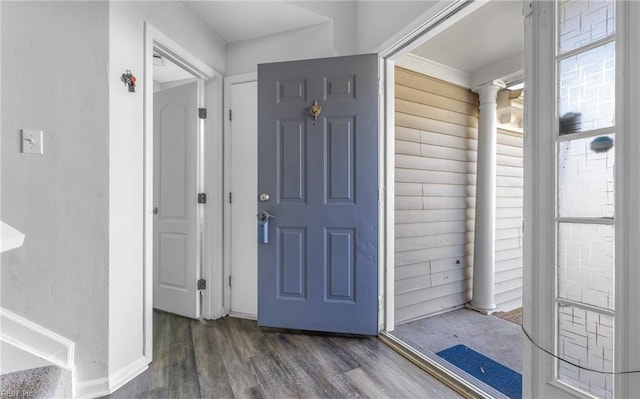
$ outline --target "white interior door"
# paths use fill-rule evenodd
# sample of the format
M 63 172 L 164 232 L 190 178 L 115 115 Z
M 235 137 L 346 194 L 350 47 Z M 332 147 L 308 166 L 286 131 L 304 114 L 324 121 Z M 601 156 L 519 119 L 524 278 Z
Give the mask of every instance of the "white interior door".
M 231 251 L 230 260 L 231 265 L 230 270 L 230 313 L 237 316 L 253 318 L 257 317 L 257 239 L 256 235 L 257 209 L 257 81 L 230 84 L 230 108 L 232 112 L 229 137 L 230 145 L 230 167 L 231 171 L 230 188 L 231 197 L 230 212 Z
M 192 318 L 198 318 L 197 295 L 197 271 L 196 242 L 197 230 L 196 221 L 197 175 L 197 82 L 187 84 L 154 93 L 154 196 L 155 200 L 154 235 L 154 277 L 153 298 L 154 308 Z

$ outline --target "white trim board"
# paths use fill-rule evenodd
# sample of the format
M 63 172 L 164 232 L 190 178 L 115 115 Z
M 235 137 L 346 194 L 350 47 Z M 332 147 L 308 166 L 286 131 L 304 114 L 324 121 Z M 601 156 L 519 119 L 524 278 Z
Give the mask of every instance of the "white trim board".
M 3 252 L 20 247 L 23 245 L 25 237 L 24 233 L 23 233 L 11 226 L 1 221 L 0 222 L 0 252 Z
M 75 346 L 74 342 L 41 326 L 5 309 L 0 308 L 0 339 L 35 356 L 45 359 L 51 363 L 68 370 L 73 370 L 74 364 L 74 354 Z
M 223 235 L 224 247 L 224 273 L 223 281 L 227 282 L 231 273 L 231 205 L 228 200 L 229 193 L 231 192 L 231 182 L 232 176 L 230 155 L 231 153 L 231 140 L 230 136 L 232 127 L 229 118 L 229 112 L 231 108 L 231 86 L 233 85 L 257 81 L 257 72 L 248 73 L 224 77 L 224 109 L 223 113 L 224 125 L 224 198 L 224 231 Z M 223 284 L 224 290 L 223 314 L 228 315 L 231 311 L 231 290 L 228 284 Z M 243 315 L 233 314 L 237 317 L 253 319 L 257 319 L 257 315 Z
M 75 385 L 75 390 L 73 396 L 75 398 L 83 399 L 86 398 L 95 398 L 109 395 L 110 393 L 108 385 L 108 378 L 101 378 L 77 383 Z
M 473 73 L 470 73 L 447 66 L 411 53 L 404 55 L 395 61 L 395 65 L 466 88 L 472 89 L 480 85 L 493 80 L 501 80 L 508 84 L 521 80 L 524 74 L 523 67 L 523 53 L 515 54 L 506 58 L 495 64 L 491 65 Z
M 409 53 L 396 60 L 394 65 L 404 68 L 432 77 L 451 83 L 467 88 L 472 88 L 472 75 L 466 72 L 429 60 L 411 53 Z
M 130 364 L 115 371 L 107 378 L 102 378 L 75 383 L 75 391 L 73 395 L 74 398 L 95 398 L 110 395 L 147 369 L 150 361 L 147 357 L 143 356 Z
M 223 147 L 223 76 L 216 72 L 213 78 L 205 82 L 205 98 L 208 117 L 204 122 L 205 141 L 203 147 L 206 155 L 204 159 L 204 175 L 203 180 L 204 190 L 208 195 L 207 209 L 204 216 L 204 256 L 202 276 L 207 280 L 207 288 L 204 292 L 202 315 L 203 319 L 216 319 L 224 316 L 223 301 L 224 286 L 223 271 L 224 266 L 223 255 L 223 240 L 224 236 L 222 219 L 224 212 L 224 199 L 222 194 L 224 177 L 223 172 L 223 160 L 224 156 Z

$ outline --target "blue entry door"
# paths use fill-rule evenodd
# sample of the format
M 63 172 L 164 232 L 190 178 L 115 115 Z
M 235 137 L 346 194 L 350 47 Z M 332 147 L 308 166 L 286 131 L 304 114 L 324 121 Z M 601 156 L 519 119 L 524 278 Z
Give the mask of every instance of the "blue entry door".
M 378 61 L 375 54 L 258 65 L 258 216 L 256 223 L 258 241 L 258 325 L 263 326 L 319 331 L 375 335 L 378 331 Z

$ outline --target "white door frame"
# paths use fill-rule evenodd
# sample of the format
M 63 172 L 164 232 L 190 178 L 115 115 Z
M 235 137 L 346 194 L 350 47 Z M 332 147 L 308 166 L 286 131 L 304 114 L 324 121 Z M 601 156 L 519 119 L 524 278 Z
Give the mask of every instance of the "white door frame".
M 556 194 L 555 190 L 556 160 L 555 133 L 558 128 L 556 106 L 556 66 L 555 2 L 535 1 L 526 17 L 525 30 L 525 59 L 528 93 L 525 104 L 526 130 L 534 134 L 525 135 L 525 202 L 524 327 L 538 346 L 557 354 L 555 319 L 557 313 L 555 306 L 555 239 Z M 640 370 L 640 344 L 637 338 L 640 333 L 640 270 L 636 265 L 640 256 L 640 209 L 637 202 L 640 197 L 640 156 L 640 112 L 640 43 L 637 39 L 640 34 L 640 4 L 636 2 L 616 1 L 616 68 L 615 223 L 615 329 L 614 370 L 618 372 Z M 523 383 L 523 393 L 532 397 L 573 397 L 585 395 L 555 380 L 555 359 L 525 340 Z M 640 381 L 635 374 L 618 374 L 614 380 L 614 396 L 619 397 L 632 397 L 640 391 Z
M 224 261 L 223 284 L 224 288 L 223 309 L 224 314 L 227 315 L 231 313 L 231 288 L 229 281 L 231 274 L 231 222 L 232 211 L 228 195 L 231 193 L 233 174 L 231 162 L 231 134 L 232 130 L 230 117 L 231 103 L 231 87 L 232 85 L 257 81 L 257 72 L 242 74 L 224 77 L 224 110 L 223 114 L 224 122 L 224 193 L 224 232 L 223 236 L 224 246 Z
M 145 21 L 144 30 L 144 75 L 143 80 L 144 102 L 144 158 L 143 255 L 143 314 L 144 336 L 143 355 L 152 361 L 153 333 L 153 200 L 153 52 L 157 52 L 191 73 L 198 79 L 198 94 L 197 107 L 208 108 L 208 119 L 198 121 L 197 180 L 197 192 L 208 192 L 208 204 L 198 206 L 194 196 L 194 206 L 197 206 L 197 220 L 196 257 L 200 266 L 196 276 L 208 280 L 207 289 L 201 292 L 201 299 L 198 312 L 201 318 L 218 318 L 222 313 L 222 261 L 222 225 L 214 219 L 220 219 L 222 215 L 222 202 L 218 191 L 222 186 L 221 117 L 220 113 L 222 92 L 221 75 L 178 44 Z
M 440 2 L 417 20 L 424 21 L 416 26 L 409 26 L 378 48 L 379 60 L 379 70 L 381 97 L 379 115 L 379 146 L 380 150 L 379 161 L 379 187 L 383 188 L 380 193 L 379 224 L 379 288 L 380 296 L 379 319 L 379 331 L 383 333 L 393 331 L 395 323 L 394 311 L 395 281 L 394 273 L 395 265 L 394 257 L 395 253 L 394 241 L 395 231 L 395 171 L 394 167 L 395 163 L 395 81 L 394 76 L 395 60 L 403 56 L 487 3 L 485 0 L 479 1 L 456 0 L 449 2 Z
M 636 2 L 616 2 L 616 64 L 620 64 L 623 68 L 616 68 L 616 126 L 617 132 L 615 213 L 616 217 L 616 247 L 615 251 L 616 267 L 616 293 L 615 369 L 619 371 L 640 370 L 640 343 L 637 337 L 640 335 L 640 270 L 637 266 L 637 262 L 640 257 L 640 208 L 637 203 L 640 196 L 640 158 L 638 154 L 640 150 L 640 112 L 640 43 L 640 4 Z M 640 380 L 636 374 L 617 375 L 614 381 L 615 395 L 619 397 L 630 397 L 640 392 Z
M 394 329 L 395 321 L 394 309 L 395 283 L 394 273 L 395 265 L 394 257 L 395 253 L 394 243 L 395 231 L 395 178 L 395 106 L 395 60 L 403 56 L 487 3 L 486 0 L 471 1 L 463 0 L 455 0 L 448 2 L 440 2 L 416 21 L 425 21 L 415 26 L 409 26 L 378 48 L 379 60 L 379 76 L 381 81 L 380 122 L 379 120 L 380 131 L 379 186 L 383 188 L 380 194 L 380 204 L 379 219 L 380 223 L 379 252 L 380 299 L 379 322 L 380 337 L 388 344 L 431 373 L 459 392 L 480 397 L 487 397 L 486 393 L 464 379 L 453 374 L 443 365 L 428 357 L 418 354 L 406 344 L 389 334 Z

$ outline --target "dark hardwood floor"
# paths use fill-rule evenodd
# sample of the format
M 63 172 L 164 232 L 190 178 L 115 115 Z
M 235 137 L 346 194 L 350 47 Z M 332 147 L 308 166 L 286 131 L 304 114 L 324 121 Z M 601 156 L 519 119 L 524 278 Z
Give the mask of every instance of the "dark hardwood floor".
M 375 337 L 349 337 L 259 328 L 255 321 L 227 317 L 216 321 L 195 321 L 155 310 L 154 315 L 154 358 L 150 368 L 114 393 L 109 398 L 309 398 L 456 398 L 461 396 L 402 357 Z

